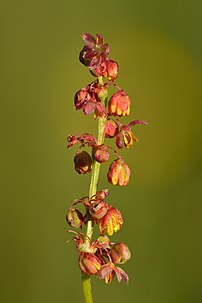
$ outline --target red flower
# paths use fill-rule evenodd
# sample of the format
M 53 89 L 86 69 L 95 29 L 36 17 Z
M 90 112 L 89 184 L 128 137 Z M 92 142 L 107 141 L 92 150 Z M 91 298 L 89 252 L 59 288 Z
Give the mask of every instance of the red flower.
M 107 175 L 108 181 L 114 185 L 126 186 L 128 184 L 130 176 L 130 169 L 127 164 L 126 164 L 122 158 L 118 158 L 112 162 L 109 168 L 108 174 Z
M 127 125 L 123 125 L 121 124 L 120 130 L 116 136 L 116 144 L 119 149 L 122 149 L 124 146 L 128 148 L 133 145 L 133 140 L 136 142 L 138 142 L 138 140 L 134 135 L 131 130 L 131 127 L 137 125 L 137 124 L 141 124 L 148 125 L 145 121 L 141 120 L 134 120 Z
M 113 262 L 113 263 L 118 264 L 122 264 L 129 260 L 131 256 L 130 250 L 129 249 L 125 243 L 119 242 L 114 244 L 110 251 L 110 255 Z
M 105 99 L 107 95 L 107 84 L 102 87 L 100 87 L 97 81 L 95 81 L 85 87 L 76 92 L 74 99 L 74 103 L 76 108 L 76 110 L 78 110 L 82 109 L 85 115 L 86 115 L 90 114 L 94 112 L 97 118 L 98 117 L 102 117 L 107 115 L 107 110 L 104 105 L 101 101 L 103 98 Z
M 121 214 L 119 210 L 111 206 L 109 206 L 109 208 L 107 212 L 104 217 L 102 217 L 99 221 L 99 225 L 100 233 L 103 235 L 107 233 L 110 236 L 114 234 L 112 233 L 119 231 L 123 223 L 123 219 Z
M 112 96 L 109 101 L 108 106 L 109 112 L 111 115 L 118 116 L 128 116 L 130 113 L 130 104 L 131 102 L 129 97 L 123 90 L 119 90 L 119 91 L 112 95 Z
M 106 60 L 108 55 L 110 51 L 109 45 L 103 43 L 103 39 L 102 35 L 96 34 L 96 38 L 92 36 L 92 35 L 88 33 L 83 33 L 82 37 L 86 44 L 81 51 L 79 56 L 80 62 L 84 64 L 86 66 L 88 66 L 92 73 L 97 77 L 102 75 L 106 68 Z
M 90 134 L 88 133 L 82 133 L 84 134 L 76 135 L 72 135 L 74 136 L 70 135 L 68 136 L 67 141 L 70 143 L 67 146 L 67 148 L 69 148 L 79 143 L 79 142 L 83 145 L 87 144 L 89 146 L 94 146 L 96 143 L 96 138 Z
M 76 92 L 74 99 L 74 103 L 76 107 L 76 110 L 78 110 L 82 109 L 85 103 L 91 99 L 91 96 L 86 88 L 84 88 L 80 89 L 80 90 Z
M 87 252 L 81 252 L 79 255 L 78 263 L 80 268 L 85 274 L 90 275 L 95 275 L 100 270 L 101 266 L 101 262 L 97 256 L 95 254 Z
M 105 137 L 108 138 L 113 138 L 117 135 L 118 131 L 118 125 L 115 121 L 111 120 L 107 120 L 105 127 Z
M 100 163 L 104 163 L 104 162 L 108 161 L 109 157 L 108 147 L 104 145 L 98 145 L 94 147 L 93 151 L 93 155 L 95 160 Z
M 118 66 L 117 62 L 116 62 L 113 60 L 107 60 L 106 63 L 106 69 L 103 73 L 103 76 L 109 80 L 114 81 L 118 76 Z
M 109 262 L 109 263 L 102 265 L 100 270 L 98 271 L 97 275 L 100 279 L 104 279 L 105 281 L 105 283 L 110 284 L 113 279 L 114 275 L 116 275 L 118 282 L 122 282 L 121 281 L 123 277 L 125 281 L 128 285 L 129 278 L 125 271 L 120 268 L 115 266 L 112 262 Z

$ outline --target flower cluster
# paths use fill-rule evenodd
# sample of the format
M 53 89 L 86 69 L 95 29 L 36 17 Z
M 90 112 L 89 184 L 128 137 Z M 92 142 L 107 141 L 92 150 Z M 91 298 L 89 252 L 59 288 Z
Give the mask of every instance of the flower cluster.
M 135 120 L 126 125 L 120 122 L 120 117 L 129 116 L 131 108 L 131 100 L 128 94 L 122 89 L 116 85 L 114 81 L 118 76 L 119 69 L 117 62 L 109 58 L 110 49 L 108 44 L 104 44 L 102 35 L 97 34 L 95 37 L 88 33 L 82 35 L 85 44 L 79 55 L 80 62 L 85 65 L 96 80 L 77 91 L 74 97 L 74 103 L 76 110 L 82 110 L 85 115 L 94 114 L 94 119 L 98 120 L 98 139 L 88 133 L 83 133 L 79 135 L 69 135 L 67 139 L 68 143 L 67 148 L 78 146 L 74 160 L 74 168 L 78 174 L 83 174 L 92 173 L 91 183 L 89 195 L 79 199 L 73 200 L 71 207 L 67 210 L 66 219 L 71 227 L 87 231 L 83 233 L 79 233 L 69 230 L 75 233 L 74 239 L 78 255 L 78 265 L 82 272 L 88 276 L 95 275 L 109 284 L 116 275 L 119 282 L 123 279 L 128 283 L 128 275 L 117 265 L 125 263 L 131 256 L 129 249 L 124 242 L 112 243 L 108 236 L 112 236 L 116 232 L 120 230 L 123 224 L 123 219 L 120 211 L 115 207 L 107 203 L 105 200 L 109 193 L 108 189 L 97 191 L 97 187 L 100 164 L 107 162 L 110 157 L 110 151 L 114 152 L 116 157 L 109 166 L 107 176 L 108 182 L 114 185 L 125 186 L 129 183 L 130 175 L 130 169 L 121 156 L 115 149 L 110 146 L 104 144 L 105 139 L 114 139 L 118 149 L 127 148 L 131 147 L 134 142 L 139 142 L 132 131 L 132 127 L 138 124 L 148 125 L 144 120 Z M 92 239 L 92 232 L 88 230 L 90 225 L 94 227 L 97 224 L 100 236 L 94 241 Z M 110 86 L 116 87 L 117 91 L 109 97 L 109 90 Z M 84 208 L 84 214 L 77 207 L 78 204 L 82 204 Z M 85 149 L 91 150 L 91 154 Z
M 90 71 L 93 75 L 97 77 L 102 76 L 110 80 L 114 80 L 117 78 L 118 74 L 118 65 L 115 61 L 108 58 L 109 52 L 110 52 L 110 48 L 108 44 L 103 44 L 103 38 L 101 35 L 97 34 L 95 39 L 90 33 L 86 33 L 81 36 L 82 37 L 86 44 L 81 51 L 79 57 L 81 63 L 88 67 L 89 67 Z
M 129 249 L 126 244 L 121 242 L 115 243 L 111 243 L 108 236 L 111 236 L 121 228 L 123 223 L 123 219 L 119 210 L 111 205 L 105 202 L 105 199 L 109 194 L 108 188 L 100 191 L 98 191 L 94 197 L 84 197 L 73 201 L 73 205 L 67 210 L 66 220 L 71 227 L 77 228 L 81 228 L 90 218 L 93 223 L 98 225 L 100 233 L 100 236 L 93 242 L 87 237 L 86 237 L 81 233 L 76 233 L 74 239 L 78 253 L 78 263 L 81 270 L 88 275 L 95 275 L 104 280 L 108 284 L 112 281 L 115 275 L 120 283 L 123 277 L 127 284 L 129 279 L 126 273 L 120 268 L 115 265 L 122 264 L 129 260 L 131 256 Z M 85 209 L 85 216 L 74 206 L 80 203 L 83 204 Z

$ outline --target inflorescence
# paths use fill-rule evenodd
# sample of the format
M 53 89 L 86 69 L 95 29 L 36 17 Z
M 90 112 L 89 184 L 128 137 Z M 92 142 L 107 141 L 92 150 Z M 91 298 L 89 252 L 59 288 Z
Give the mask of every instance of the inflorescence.
M 74 99 L 76 110 L 82 110 L 85 115 L 89 115 L 93 113 L 96 120 L 102 119 L 103 134 L 103 138 L 99 140 L 89 133 L 84 133 L 77 135 L 69 135 L 67 139 L 68 143 L 67 148 L 77 145 L 78 147 L 74 160 L 74 166 L 77 173 L 82 174 L 91 173 L 95 163 L 103 163 L 109 160 L 110 155 L 108 151 L 112 150 L 116 157 L 110 165 L 107 175 L 108 182 L 114 185 L 125 186 L 128 184 L 130 177 L 130 169 L 118 152 L 113 148 L 104 144 L 104 138 L 115 139 L 115 143 L 118 149 L 128 148 L 138 141 L 132 131 L 132 127 L 138 124 L 148 125 L 145 121 L 141 120 L 132 121 L 126 125 L 122 124 L 119 119 L 124 116 L 129 116 L 130 112 L 131 100 L 124 90 L 117 86 L 114 81 L 118 76 L 118 66 L 117 62 L 108 58 L 110 51 L 109 45 L 103 43 L 103 37 L 97 33 L 96 38 L 87 32 L 81 36 L 86 43 L 81 51 L 79 57 L 80 62 L 87 67 L 96 80 L 76 92 Z M 124 242 L 112 243 L 108 236 L 112 236 L 116 232 L 120 230 L 123 224 L 123 219 L 120 211 L 112 205 L 108 204 L 105 200 L 109 193 L 109 189 L 103 189 L 90 196 L 86 196 L 82 198 L 74 200 L 66 215 L 67 222 L 72 227 L 80 230 L 91 221 L 93 226 L 97 224 L 99 229 L 100 235 L 94 242 L 91 237 L 81 232 L 68 231 L 74 233 L 74 238 L 78 255 L 78 263 L 79 267 L 84 274 L 97 276 L 108 284 L 116 276 L 119 282 L 123 279 L 128 283 L 128 276 L 123 269 L 117 266 L 126 262 L 131 256 L 129 249 Z M 111 85 L 118 90 L 108 99 L 108 90 Z M 85 211 L 83 215 L 75 206 L 79 204 L 83 204 Z M 92 150 L 91 156 L 85 149 L 86 147 Z

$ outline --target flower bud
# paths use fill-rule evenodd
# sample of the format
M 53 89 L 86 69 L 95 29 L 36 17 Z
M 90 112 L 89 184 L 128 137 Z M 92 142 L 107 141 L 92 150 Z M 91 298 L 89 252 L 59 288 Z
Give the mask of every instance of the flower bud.
M 103 189 L 105 190 L 98 191 L 96 194 L 96 198 L 99 200 L 104 200 L 109 194 L 109 189 Z
M 116 62 L 113 60 L 107 60 L 106 63 L 106 69 L 104 73 L 103 74 L 104 77 L 108 78 L 108 80 L 112 81 L 116 79 L 118 76 L 118 66 L 117 62 Z
M 75 228 L 77 228 L 81 227 L 84 221 L 84 220 L 83 216 L 79 210 L 72 207 L 70 208 L 69 209 L 67 213 L 66 218 L 66 219 L 69 225 Z
M 77 152 L 76 156 L 74 158 L 75 170 L 80 174 L 85 174 L 89 172 L 91 172 L 92 168 L 92 160 L 90 155 L 85 151 L 80 151 L 82 152 Z
M 114 94 L 113 94 L 109 101 L 108 108 L 109 108 L 109 112 L 111 115 L 120 116 L 128 116 L 130 113 L 130 104 L 131 102 L 129 96 L 122 90 L 121 90 Z
M 119 231 L 123 223 L 122 215 L 121 214 L 119 210 L 111 206 L 104 217 L 100 219 L 99 224 L 100 233 L 103 235 L 107 234 L 106 233 L 110 236 L 114 234 L 112 233 Z
M 118 125 L 115 121 L 111 120 L 107 120 L 105 127 L 105 138 L 113 138 L 117 135 L 118 131 Z
M 124 160 L 120 158 L 118 158 L 112 162 L 109 168 L 108 174 L 107 175 L 108 181 L 114 185 L 126 186 L 128 184 L 130 176 L 130 170 L 127 164 L 125 164 Z
M 130 250 L 129 249 L 126 245 L 125 243 L 119 242 L 114 244 L 110 251 L 110 255 L 113 262 L 113 263 L 118 264 L 122 264 L 129 260 L 131 256 Z
M 80 268 L 85 274 L 90 275 L 95 275 L 100 270 L 101 266 L 101 262 L 97 256 L 95 256 L 95 254 L 87 252 L 81 252 L 79 255 L 78 263 Z
M 94 203 L 90 205 L 89 210 L 90 215 L 94 218 L 96 219 L 100 219 L 107 213 L 108 209 L 108 204 L 107 204 L 103 201 L 97 201 L 99 202 L 94 202 Z
M 93 154 L 94 158 L 97 162 L 102 163 L 108 161 L 109 157 L 109 153 L 107 149 L 107 146 L 103 145 L 99 145 L 99 146 L 94 147 Z

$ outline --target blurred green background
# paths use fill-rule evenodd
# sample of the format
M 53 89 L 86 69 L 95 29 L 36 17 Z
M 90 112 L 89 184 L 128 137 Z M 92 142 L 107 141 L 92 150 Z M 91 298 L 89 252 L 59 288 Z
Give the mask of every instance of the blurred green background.
M 137 126 L 134 133 L 141 141 L 123 154 L 132 171 L 130 184 L 124 188 L 109 186 L 111 194 L 107 201 L 120 209 L 125 220 L 123 229 L 112 237 L 114 241 L 125 241 L 132 251 L 133 259 L 123 266 L 130 276 L 129 286 L 115 282 L 108 286 L 97 279 L 92 279 L 95 303 L 107 302 L 168 303 L 199 303 L 202 297 L 202 262 L 201 225 L 202 213 L 200 185 L 201 153 L 200 135 L 201 119 L 201 109 L 202 41 L 201 37 L 202 2 L 173 0 L 99 1 L 29 0 L 25 1 L 0 0 L 1 60 L 1 150 L 1 262 L 0 301 L 6 303 L 83 302 L 81 283 L 74 243 L 65 244 L 70 237 L 66 230 L 65 214 L 71 200 L 88 194 L 89 175 L 81 176 L 74 171 L 72 159 L 77 148 L 66 151 L 66 138 L 69 133 L 95 132 L 95 124 L 91 116 L 86 117 L 80 112 L 76 112 L 73 103 L 74 92 L 94 80 L 87 69 L 78 62 L 78 54 L 83 45 L 80 35 L 85 32 L 102 34 L 111 47 L 111 58 L 119 62 L 120 74 L 116 82 L 128 93 L 133 101 L 131 116 L 127 121 L 134 119 L 143 119 L 149 122 L 149 127 Z M 107 184 L 105 175 L 109 164 L 103 164 L 99 188 L 105 188 Z

